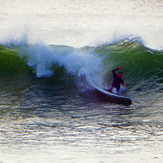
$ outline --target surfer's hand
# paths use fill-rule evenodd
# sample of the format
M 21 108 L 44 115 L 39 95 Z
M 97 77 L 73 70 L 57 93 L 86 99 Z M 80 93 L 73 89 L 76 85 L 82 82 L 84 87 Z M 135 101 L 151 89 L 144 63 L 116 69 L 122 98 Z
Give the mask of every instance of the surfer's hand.
M 121 69 L 121 67 L 117 67 L 120 69 Z

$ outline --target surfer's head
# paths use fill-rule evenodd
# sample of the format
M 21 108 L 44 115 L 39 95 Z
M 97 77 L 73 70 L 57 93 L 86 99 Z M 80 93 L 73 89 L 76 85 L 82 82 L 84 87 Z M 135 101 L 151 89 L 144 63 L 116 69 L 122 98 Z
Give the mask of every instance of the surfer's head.
M 123 74 L 123 72 L 119 72 L 118 76 L 122 78 Z

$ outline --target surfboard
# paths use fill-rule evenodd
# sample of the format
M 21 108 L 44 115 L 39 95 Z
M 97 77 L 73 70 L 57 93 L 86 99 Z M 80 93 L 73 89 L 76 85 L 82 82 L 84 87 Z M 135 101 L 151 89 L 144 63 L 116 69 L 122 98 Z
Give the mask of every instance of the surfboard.
M 126 105 L 130 105 L 132 104 L 132 100 L 129 98 L 115 94 L 112 93 L 102 89 L 98 87 L 95 87 L 95 89 L 97 96 L 101 98 L 106 101 L 113 103 L 123 104 Z

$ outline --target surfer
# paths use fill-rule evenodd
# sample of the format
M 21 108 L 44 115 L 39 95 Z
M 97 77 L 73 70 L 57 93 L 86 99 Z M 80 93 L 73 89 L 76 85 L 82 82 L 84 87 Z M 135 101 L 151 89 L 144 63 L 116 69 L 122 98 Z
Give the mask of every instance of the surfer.
M 119 94 L 119 92 L 121 84 L 124 86 L 126 86 L 123 81 L 122 76 L 123 76 L 123 72 L 119 72 L 118 75 L 115 73 L 115 71 L 121 69 L 121 67 L 119 67 L 117 68 L 112 70 L 113 77 L 112 88 L 111 88 L 107 91 L 114 93 L 115 94 Z

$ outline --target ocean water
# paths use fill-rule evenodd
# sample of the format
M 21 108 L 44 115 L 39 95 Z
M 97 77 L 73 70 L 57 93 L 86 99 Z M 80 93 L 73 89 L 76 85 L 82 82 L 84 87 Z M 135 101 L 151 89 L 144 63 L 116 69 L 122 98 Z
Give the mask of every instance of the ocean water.
M 152 163 L 161 163 L 163 159 L 163 41 L 163 1 L 159 0 L 134 0 L 103 0 L 99 1 L 95 0 L 75 0 L 62 0 L 58 1 L 54 0 L 31 0 L 27 1 L 21 0 L 0 0 L 0 18 L 1 22 L 0 29 L 0 162 L 4 163 L 8 163 L 12 162 L 17 163 L 21 162 L 26 163 L 37 162 L 42 163 L 46 162 L 69 163 L 80 162 L 97 163 L 106 162 L 112 163 L 116 162 L 129 163 L 133 162 Z M 132 105 L 128 106 L 114 103 L 110 103 L 101 99 L 94 91 L 94 85 L 104 89 L 110 88 L 112 80 L 112 69 L 121 66 L 124 74 L 123 78 L 126 85 L 126 89 L 123 95 L 132 99 Z

